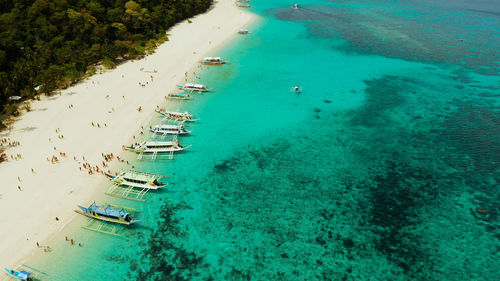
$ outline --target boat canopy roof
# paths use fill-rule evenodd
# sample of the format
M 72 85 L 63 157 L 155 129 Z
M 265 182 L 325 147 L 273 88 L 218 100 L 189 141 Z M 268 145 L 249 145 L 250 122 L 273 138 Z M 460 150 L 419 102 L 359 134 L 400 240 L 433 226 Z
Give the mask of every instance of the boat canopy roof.
M 183 127 L 183 125 L 164 124 L 160 124 L 156 125 L 152 128 L 165 129 L 178 129 Z
M 182 113 L 180 112 L 169 111 L 165 111 L 165 114 L 180 115 L 190 115 L 188 116 L 192 115 L 187 112 Z
M 204 88 L 206 87 L 202 84 L 196 84 L 190 83 L 186 83 L 185 85 L 184 83 L 184 87 L 199 88 Z
M 220 61 L 221 59 L 221 57 L 206 57 L 202 60 L 209 61 Z
M 176 141 L 148 141 L 143 144 L 149 147 L 154 146 L 163 146 L 176 145 L 179 143 Z
M 97 213 L 106 215 L 110 216 L 119 217 L 125 217 L 129 214 L 123 210 L 119 210 L 115 208 L 109 207 L 111 206 L 106 207 L 102 206 L 99 206 L 94 203 L 88 208 L 89 211 L 93 211 Z
M 138 181 L 148 182 L 152 182 L 156 180 L 157 178 L 157 176 L 151 174 L 147 174 L 130 171 L 131 172 L 127 172 L 123 173 L 123 178 L 130 179 Z

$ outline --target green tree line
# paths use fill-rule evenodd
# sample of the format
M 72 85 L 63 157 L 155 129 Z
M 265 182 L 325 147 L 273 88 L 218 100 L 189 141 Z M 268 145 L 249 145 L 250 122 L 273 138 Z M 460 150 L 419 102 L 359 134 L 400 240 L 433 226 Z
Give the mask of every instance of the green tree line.
M 17 115 L 17 106 L 8 99 L 12 96 L 20 96 L 24 98 L 32 98 L 41 93 L 49 93 L 58 88 L 66 87 L 80 80 L 91 67 L 100 61 L 111 67 L 119 60 L 135 58 L 165 39 L 165 31 L 178 22 L 207 10 L 213 0 L 137 0 L 133 1 L 109 0 L 0 0 L 0 108 L 3 116 Z

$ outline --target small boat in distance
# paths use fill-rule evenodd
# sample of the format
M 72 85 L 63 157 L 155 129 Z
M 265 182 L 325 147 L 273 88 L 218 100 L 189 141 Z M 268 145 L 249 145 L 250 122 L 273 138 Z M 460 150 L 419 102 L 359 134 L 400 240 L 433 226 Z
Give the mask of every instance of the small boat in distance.
M 186 130 L 183 124 L 175 124 L 177 125 L 171 124 L 160 124 L 152 127 L 150 130 L 152 132 L 159 135 L 179 135 L 188 134 L 192 132 L 187 130 Z
M 186 100 L 190 99 L 190 95 L 189 94 L 177 93 L 169 93 L 166 97 L 166 98 L 171 99 L 182 100 Z
M 202 59 L 202 64 L 207 65 L 221 65 L 226 63 L 227 62 L 219 57 L 206 57 Z
M 180 145 L 179 140 L 173 140 L 171 141 L 146 141 L 141 143 L 137 143 L 129 146 L 124 146 L 123 149 L 127 151 L 130 151 L 138 153 L 161 153 L 176 152 L 181 151 L 187 148 L 191 147 L 191 145 L 185 146 Z
M 294 3 L 292 6 L 293 9 L 298 9 L 299 7 L 297 3 Z
M 189 112 L 180 113 L 182 112 L 164 111 L 165 110 L 159 111 L 157 110 L 156 112 L 168 119 L 175 121 L 186 121 L 191 122 L 199 120 L 200 119 L 193 119 L 191 114 L 187 113 Z
M 75 210 L 75 212 L 85 216 L 99 220 L 116 223 L 128 225 L 141 221 L 136 219 L 131 218 L 130 214 L 123 209 L 119 210 L 108 205 L 107 207 L 103 206 L 99 206 L 94 202 L 87 208 L 83 207 L 79 205 L 80 210 Z
M 5 268 L 5 269 L 10 276 L 19 280 L 31 280 L 30 275 L 32 275 L 32 274 L 24 270 L 20 271 L 12 270 L 14 269 L 9 269 Z
M 299 85 L 296 85 L 290 89 L 290 92 L 298 93 L 302 93 L 302 87 L 299 87 Z
M 133 171 L 129 171 L 125 172 L 121 172 L 116 176 L 107 173 L 105 174 L 114 184 L 118 185 L 122 185 L 132 187 L 156 190 L 163 187 L 167 186 L 169 184 L 158 181 L 165 176 L 162 176 L 143 172 Z
M 237 1 L 235 2 L 236 6 L 241 7 L 248 8 L 252 6 L 248 3 L 250 1 Z
M 248 29 L 240 29 L 238 32 L 238 34 L 243 34 L 241 35 L 248 34 L 250 33 Z
M 187 92 L 206 92 L 210 90 L 203 84 L 197 84 L 187 83 L 183 85 L 177 85 L 178 89 Z

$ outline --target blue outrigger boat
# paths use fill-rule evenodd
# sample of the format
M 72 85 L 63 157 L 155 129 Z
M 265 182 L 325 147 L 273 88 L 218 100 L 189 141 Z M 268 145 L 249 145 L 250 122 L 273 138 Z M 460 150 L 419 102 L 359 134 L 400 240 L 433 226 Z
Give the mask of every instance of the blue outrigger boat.
M 79 205 L 80 210 L 75 210 L 75 212 L 88 217 L 99 220 L 121 224 L 129 225 L 140 221 L 141 220 L 131 218 L 130 214 L 123 209 L 114 208 L 108 205 L 107 207 L 103 206 L 99 206 L 94 202 L 87 208 L 83 207 Z
M 12 270 L 14 269 L 9 269 L 5 268 L 5 269 L 10 276 L 19 280 L 31 280 L 30 277 L 31 273 L 28 272 L 24 270 L 20 271 Z

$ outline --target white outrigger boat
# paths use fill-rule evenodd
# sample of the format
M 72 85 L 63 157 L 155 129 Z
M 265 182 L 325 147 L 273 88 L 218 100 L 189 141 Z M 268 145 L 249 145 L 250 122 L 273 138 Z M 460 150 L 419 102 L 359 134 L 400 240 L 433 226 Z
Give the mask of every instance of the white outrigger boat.
M 184 150 L 187 148 L 191 147 L 191 145 L 185 146 L 180 145 L 178 140 L 175 139 L 170 141 L 145 141 L 141 143 L 137 143 L 129 146 L 125 146 L 123 150 L 139 153 L 163 153 L 176 152 Z
M 139 160 L 174 160 L 173 156 L 174 152 L 179 152 L 191 147 L 191 145 L 185 146 L 180 145 L 176 135 L 169 141 L 145 141 L 141 143 L 137 143 L 129 146 L 123 146 L 123 149 L 127 151 L 135 152 L 139 154 L 137 158 Z M 166 152 L 166 157 L 158 157 L 164 155 L 165 155 Z
M 165 119 L 173 121 L 184 121 L 193 122 L 198 120 L 200 119 L 193 119 L 191 114 L 190 114 L 187 112 L 183 112 L 166 111 L 162 110 L 162 111 L 157 110 L 156 112 L 165 117 Z
M 152 127 L 150 130 L 152 132 L 159 135 L 179 135 L 188 134 L 192 132 L 187 130 L 186 130 L 183 124 L 160 124 Z
M 222 57 L 205 57 L 201 62 L 202 64 L 207 65 L 221 65 L 226 63 L 226 61 L 222 59 L 220 58 Z
M 188 100 L 190 99 L 190 95 L 189 94 L 177 93 L 170 93 L 165 97 L 169 99 L 184 100 Z
M 206 92 L 210 90 L 205 86 L 206 85 L 200 84 L 187 83 L 183 85 L 177 85 L 178 89 L 187 92 L 192 92 L 190 93 L 197 92 Z
M 120 185 L 147 189 L 156 190 L 160 188 L 164 187 L 168 185 L 167 183 L 160 182 L 160 179 L 165 177 L 163 176 L 144 172 L 134 171 L 128 171 L 126 172 L 120 172 L 118 175 L 114 176 L 110 174 L 106 173 L 105 175 L 116 185 Z
M 163 176 L 149 173 L 134 171 L 129 171 L 125 172 L 120 172 L 118 175 L 114 176 L 110 174 L 104 174 L 114 183 L 105 194 L 111 196 L 135 200 L 140 201 L 147 201 L 143 198 L 149 190 L 155 190 L 159 189 L 168 185 L 168 183 L 160 182 L 160 179 L 165 177 Z

